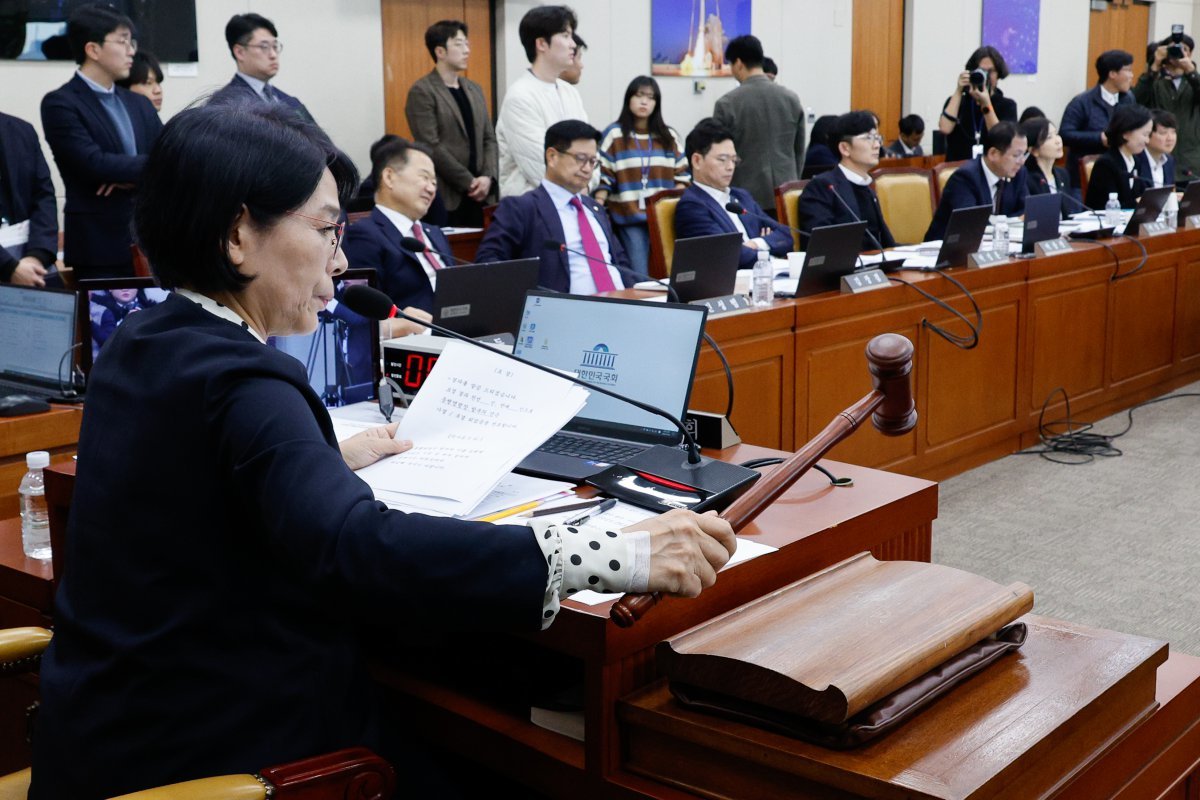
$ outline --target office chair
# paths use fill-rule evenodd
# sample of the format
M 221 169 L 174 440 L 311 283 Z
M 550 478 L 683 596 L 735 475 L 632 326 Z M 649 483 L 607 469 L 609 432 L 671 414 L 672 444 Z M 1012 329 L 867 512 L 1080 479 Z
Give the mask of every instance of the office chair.
M 800 236 L 796 229 L 800 228 L 800 223 L 798 205 L 800 197 L 810 179 L 802 179 L 785 182 L 775 188 L 776 219 L 792 228 L 793 250 L 801 250 Z
M 932 170 L 916 167 L 887 166 L 877 168 L 871 172 L 883 217 L 897 244 L 912 244 L 921 242 L 932 220 L 935 207 L 935 194 Z
M 677 188 L 660 191 L 646 200 L 650 248 L 648 268 L 650 276 L 656 278 L 667 278 L 670 274 L 676 236 L 674 221 L 676 205 L 685 190 Z

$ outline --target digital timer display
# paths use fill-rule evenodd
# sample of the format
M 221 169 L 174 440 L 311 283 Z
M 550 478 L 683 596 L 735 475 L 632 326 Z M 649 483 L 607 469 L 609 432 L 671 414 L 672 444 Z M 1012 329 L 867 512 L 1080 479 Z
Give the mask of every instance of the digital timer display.
M 388 347 L 386 351 L 385 365 L 385 373 L 400 386 L 407 395 L 415 394 L 423 385 L 441 354 Z

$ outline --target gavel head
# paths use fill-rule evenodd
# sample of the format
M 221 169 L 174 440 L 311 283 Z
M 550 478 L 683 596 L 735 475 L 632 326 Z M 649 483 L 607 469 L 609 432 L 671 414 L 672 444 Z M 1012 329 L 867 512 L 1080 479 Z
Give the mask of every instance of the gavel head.
M 866 346 L 866 354 L 874 388 L 884 394 L 884 399 L 872 415 L 872 422 L 875 428 L 885 435 L 894 436 L 905 434 L 915 428 L 917 417 L 910 378 L 914 348 L 911 342 L 904 336 L 889 333 L 874 337 Z

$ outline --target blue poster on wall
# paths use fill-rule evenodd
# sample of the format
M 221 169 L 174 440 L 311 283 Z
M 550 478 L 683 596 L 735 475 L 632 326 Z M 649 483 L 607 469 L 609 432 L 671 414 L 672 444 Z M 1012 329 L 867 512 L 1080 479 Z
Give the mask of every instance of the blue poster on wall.
M 1037 74 L 1040 10 L 1041 0 L 983 0 L 982 44 L 995 47 L 1004 56 L 1011 74 Z
M 751 32 L 751 0 L 651 0 L 652 74 L 658 76 L 716 77 L 731 75 L 729 65 L 724 62 L 724 50 L 730 39 Z

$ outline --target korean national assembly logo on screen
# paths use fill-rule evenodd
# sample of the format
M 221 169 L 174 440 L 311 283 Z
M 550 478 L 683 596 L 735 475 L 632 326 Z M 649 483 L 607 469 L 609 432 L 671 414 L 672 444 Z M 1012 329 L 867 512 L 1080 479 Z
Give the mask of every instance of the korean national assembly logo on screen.
M 597 384 L 615 385 L 618 381 L 618 373 L 616 369 L 616 361 L 618 354 L 610 352 L 609 347 L 603 343 L 599 343 L 590 350 L 583 350 L 581 361 L 577 370 L 578 377 L 582 380 Z

